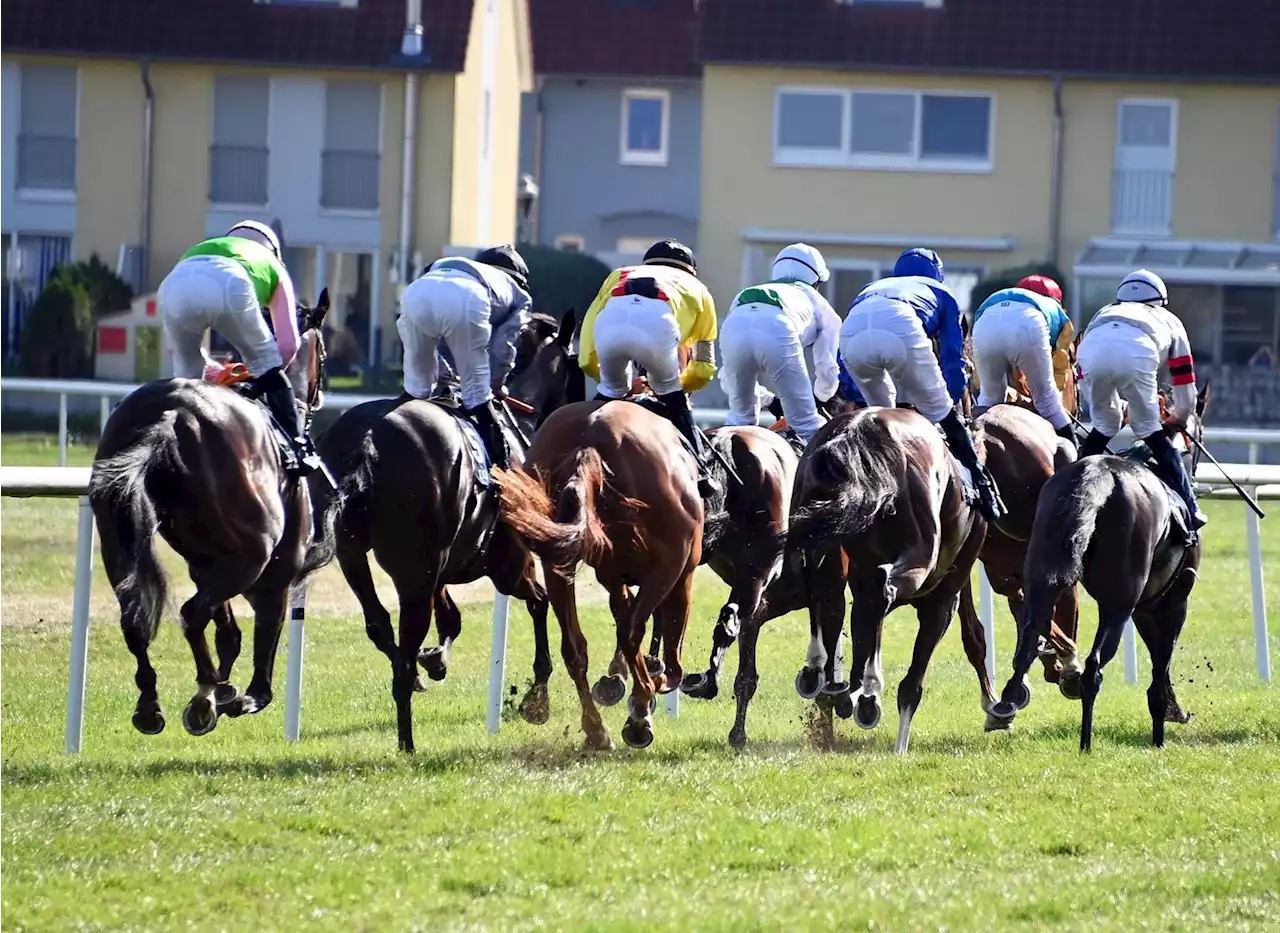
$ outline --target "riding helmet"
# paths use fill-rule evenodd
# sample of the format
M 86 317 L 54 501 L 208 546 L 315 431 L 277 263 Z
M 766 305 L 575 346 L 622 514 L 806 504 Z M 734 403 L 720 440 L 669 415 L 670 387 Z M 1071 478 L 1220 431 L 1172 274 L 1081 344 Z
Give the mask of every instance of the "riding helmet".
M 1033 274 L 1024 277 L 1018 281 L 1016 287 L 1051 298 L 1061 305 L 1063 301 L 1063 293 L 1061 287 L 1054 279 L 1038 274 Z
M 903 252 L 895 264 L 894 276 L 917 276 L 932 279 L 941 283 L 944 279 L 944 270 L 942 261 L 935 251 L 925 248 L 912 248 Z
M 251 220 L 243 220 L 234 225 L 225 235 L 229 237 L 233 236 L 248 239 L 267 247 L 279 259 L 281 255 L 281 248 L 278 237 L 270 227 L 257 221 Z
M 528 290 L 528 282 L 529 270 L 526 262 L 514 246 L 508 244 L 489 248 L 482 251 L 476 255 L 475 261 L 500 269 L 505 272 L 524 290 Z
M 1126 276 L 1117 290 L 1116 299 L 1120 302 L 1133 302 L 1164 306 L 1168 304 L 1168 292 L 1164 281 L 1155 273 L 1145 269 L 1138 269 Z
M 799 280 L 814 285 L 825 282 L 829 279 L 830 273 L 823 257 L 818 249 L 803 243 L 796 243 L 786 247 L 777 254 L 772 267 L 772 274 L 775 279 L 789 278 Z
M 689 247 L 674 239 L 664 239 L 653 244 L 644 255 L 643 264 L 660 265 L 665 265 L 680 269 L 696 276 L 697 272 L 696 260 L 693 252 Z

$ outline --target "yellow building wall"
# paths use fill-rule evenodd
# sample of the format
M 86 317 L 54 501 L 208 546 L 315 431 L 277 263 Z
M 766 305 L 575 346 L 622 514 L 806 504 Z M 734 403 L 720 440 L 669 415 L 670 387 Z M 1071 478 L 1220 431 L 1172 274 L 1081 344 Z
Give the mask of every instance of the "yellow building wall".
M 208 199 L 209 153 L 212 129 L 213 69 L 207 66 L 171 64 L 156 64 L 151 67 L 151 79 L 156 99 L 155 105 L 150 276 L 150 288 L 155 288 L 186 249 L 204 238 Z
M 525 40 L 518 33 L 517 5 L 524 0 L 499 0 L 501 15 L 498 40 L 496 86 L 492 103 L 494 114 L 491 222 L 489 239 L 494 243 L 514 242 L 517 231 L 516 189 L 519 166 L 520 101 L 523 88 L 516 42 Z
M 480 130 L 483 111 L 482 83 L 484 40 L 485 0 L 478 0 L 473 4 L 469 38 L 463 71 L 457 75 L 454 86 L 452 153 L 453 173 L 449 233 L 451 243 L 471 245 L 477 243 L 477 214 L 479 199 L 480 165 Z
M 77 164 L 77 228 L 74 240 L 77 259 L 88 259 L 95 252 L 105 264 L 115 268 L 121 243 L 140 244 L 144 97 L 139 68 L 135 63 L 89 60 L 81 61 Z

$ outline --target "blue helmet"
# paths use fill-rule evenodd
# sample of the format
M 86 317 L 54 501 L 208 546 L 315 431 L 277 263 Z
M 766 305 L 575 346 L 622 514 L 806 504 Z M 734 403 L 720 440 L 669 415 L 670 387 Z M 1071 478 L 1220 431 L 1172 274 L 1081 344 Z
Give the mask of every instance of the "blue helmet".
M 894 276 L 918 276 L 932 279 L 941 283 L 944 279 L 944 269 L 942 261 L 935 251 L 925 248 L 912 248 L 903 252 L 895 264 Z

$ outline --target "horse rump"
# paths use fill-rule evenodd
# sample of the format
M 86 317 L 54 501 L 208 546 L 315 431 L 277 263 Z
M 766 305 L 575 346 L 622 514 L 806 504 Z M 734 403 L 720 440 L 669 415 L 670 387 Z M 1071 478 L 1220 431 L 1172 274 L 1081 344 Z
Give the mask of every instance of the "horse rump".
M 1024 569 L 1024 579 L 1030 582 L 1041 581 L 1056 589 L 1074 586 L 1081 580 L 1085 556 L 1094 538 L 1099 514 L 1116 487 L 1116 476 L 1101 458 L 1088 458 L 1069 465 L 1055 474 L 1042 489 L 1029 541 Z

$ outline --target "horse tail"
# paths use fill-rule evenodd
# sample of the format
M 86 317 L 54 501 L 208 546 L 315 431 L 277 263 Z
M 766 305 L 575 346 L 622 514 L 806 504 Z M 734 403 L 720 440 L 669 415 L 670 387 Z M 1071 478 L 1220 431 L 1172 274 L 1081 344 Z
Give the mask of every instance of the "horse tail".
M 300 572 L 300 577 L 305 578 L 331 563 L 336 555 L 336 528 L 342 502 L 341 490 L 331 487 L 321 473 L 317 473 L 318 480 L 310 484 L 313 520 L 313 537 Z
M 1115 473 L 1091 457 L 1075 469 L 1056 474 L 1046 485 L 1041 495 L 1028 545 L 1024 576 L 1029 581 L 1042 581 L 1055 590 L 1073 586 L 1081 580 L 1085 555 L 1094 539 L 1099 514 L 1117 487 Z
M 605 484 L 605 467 L 597 449 L 589 447 L 576 451 L 568 479 L 555 502 L 550 497 L 548 477 L 529 473 L 518 467 L 505 471 L 497 471 L 501 488 L 501 517 L 503 522 L 530 541 L 534 551 L 560 571 L 570 568 L 580 561 L 593 563 L 613 549 L 613 543 L 605 530 L 597 508 L 597 499 Z M 625 498 L 624 506 L 634 508 L 640 504 Z
M 810 494 L 804 504 L 793 512 L 786 538 L 791 547 L 802 549 L 814 546 L 825 540 L 838 539 L 862 533 L 878 520 L 893 513 L 905 465 L 901 448 L 885 423 L 873 415 L 854 420 L 845 431 L 832 434 L 808 452 L 806 469 Z
M 177 463 L 177 444 L 171 421 L 166 421 L 145 432 L 127 448 L 94 463 L 90 479 L 88 496 L 95 515 L 104 563 L 121 608 L 121 627 L 149 644 L 155 635 L 167 600 L 167 581 L 156 552 L 155 542 L 159 519 L 155 502 L 148 486 L 149 478 L 159 470 Z
M 371 435 L 366 434 L 359 447 L 346 463 L 349 468 L 341 480 L 337 491 L 330 491 L 321 516 L 317 520 L 318 527 L 325 530 L 328 542 L 324 547 L 328 549 L 330 560 L 336 552 L 336 535 L 340 533 L 360 541 L 369 541 L 373 507 L 374 475 L 378 459 L 377 448 Z

